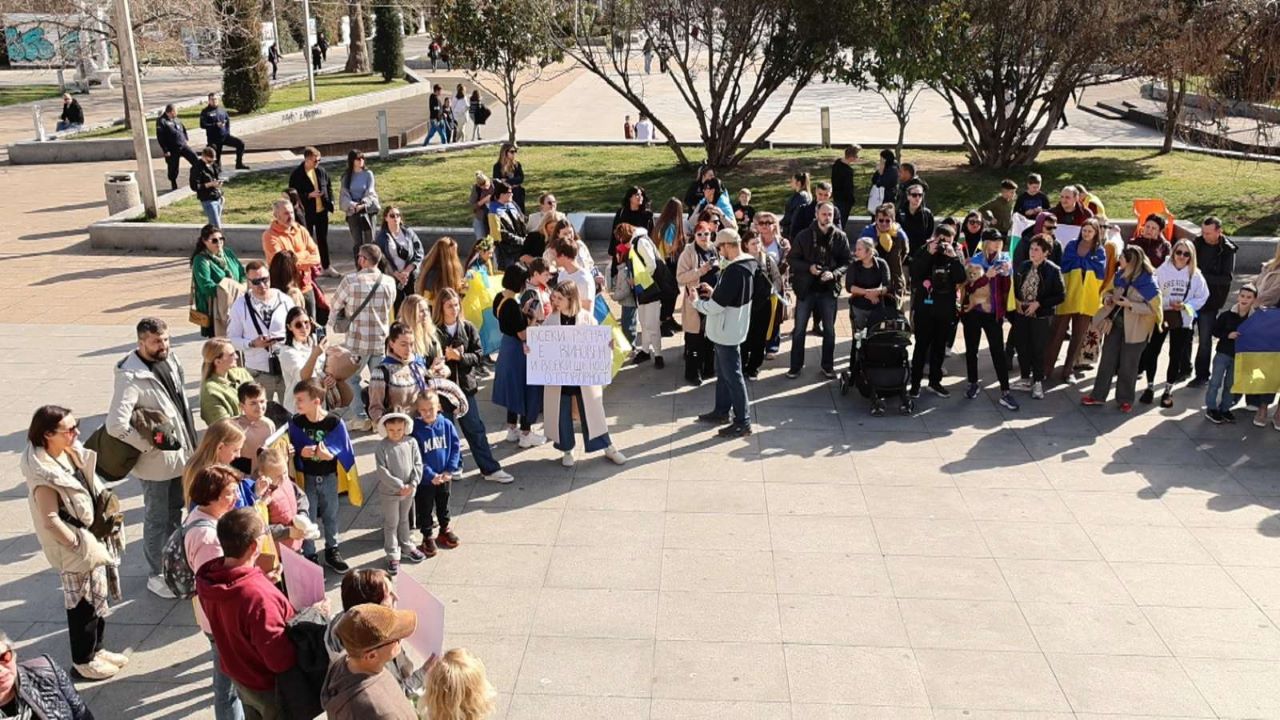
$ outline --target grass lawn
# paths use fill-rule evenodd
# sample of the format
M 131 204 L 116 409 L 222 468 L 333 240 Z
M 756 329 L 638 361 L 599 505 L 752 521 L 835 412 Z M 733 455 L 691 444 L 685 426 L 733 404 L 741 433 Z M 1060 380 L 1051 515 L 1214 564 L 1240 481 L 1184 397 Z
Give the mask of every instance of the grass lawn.
M 1081 181 L 1103 200 L 1114 219 L 1130 218 L 1133 198 L 1162 197 L 1177 217 L 1197 220 L 1210 213 L 1220 215 L 1229 234 L 1247 235 L 1280 235 L 1280 165 L 1239 161 L 1189 153 L 1158 156 L 1148 150 L 1044 151 L 1034 166 L 1008 172 L 972 169 L 961 152 L 907 151 L 907 159 L 915 162 L 931 190 L 926 203 L 937 215 L 962 213 L 995 195 L 1001 177 L 1009 176 L 1020 184 L 1028 171 L 1041 172 L 1047 189 Z M 666 147 L 522 147 L 529 208 L 542 191 L 554 191 L 562 211 L 615 211 L 628 185 L 639 184 L 649 191 L 657 211 L 668 196 L 682 196 L 692 177 L 676 166 L 673 155 Z M 488 174 L 497 155 L 496 147 L 437 156 L 426 156 L 387 163 L 370 160 L 383 204 L 399 204 L 411 224 L 422 226 L 469 226 L 468 194 L 477 169 Z M 721 175 L 733 193 L 745 186 L 753 190 L 753 207 L 781 211 L 790 192 L 785 181 L 795 172 L 808 170 L 817 178 L 828 178 L 834 151 L 809 149 L 757 151 L 736 168 Z M 287 184 L 287 172 L 252 174 L 227 184 L 224 220 L 229 223 L 266 223 L 270 204 Z M 204 223 L 199 203 L 192 199 L 161 210 L 161 221 Z M 857 168 L 856 181 L 860 198 L 864 198 L 873 166 L 866 162 Z M 339 168 L 331 165 L 336 186 Z
M 317 76 L 315 81 L 317 102 L 335 100 L 403 86 L 408 83 L 402 77 L 389 82 L 384 82 L 380 74 L 368 74 L 354 75 L 339 73 Z M 303 106 L 310 104 L 307 84 L 305 80 L 273 89 L 268 104 L 263 108 L 245 116 L 232 110 L 228 111 L 232 119 L 255 116 Z M 199 131 L 199 117 L 202 106 L 178 110 L 178 115 L 190 133 L 195 133 L 195 138 L 204 137 Z M 78 135 L 78 139 L 127 137 L 128 133 L 122 125 Z
M 0 86 L 0 106 L 6 106 L 30 103 L 60 96 L 61 91 L 58 85 L 19 85 L 15 86 Z

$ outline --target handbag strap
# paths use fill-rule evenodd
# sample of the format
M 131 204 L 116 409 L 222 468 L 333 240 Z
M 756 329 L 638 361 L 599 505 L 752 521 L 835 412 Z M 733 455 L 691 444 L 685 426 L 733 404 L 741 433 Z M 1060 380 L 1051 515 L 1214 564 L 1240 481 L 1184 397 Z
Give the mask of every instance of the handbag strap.
M 364 299 L 350 315 L 349 320 L 354 321 L 355 317 L 366 308 L 373 296 L 379 288 L 380 280 L 379 283 L 374 285 Z

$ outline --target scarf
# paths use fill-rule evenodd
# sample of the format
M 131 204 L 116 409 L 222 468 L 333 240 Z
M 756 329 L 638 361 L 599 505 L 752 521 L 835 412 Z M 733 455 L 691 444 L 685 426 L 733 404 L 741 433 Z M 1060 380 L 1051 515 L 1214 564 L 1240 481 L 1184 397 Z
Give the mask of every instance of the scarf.
M 883 232 L 878 232 L 878 242 L 883 251 L 887 253 L 891 251 L 895 240 L 899 231 L 899 227 L 896 222 L 891 224 L 888 230 Z

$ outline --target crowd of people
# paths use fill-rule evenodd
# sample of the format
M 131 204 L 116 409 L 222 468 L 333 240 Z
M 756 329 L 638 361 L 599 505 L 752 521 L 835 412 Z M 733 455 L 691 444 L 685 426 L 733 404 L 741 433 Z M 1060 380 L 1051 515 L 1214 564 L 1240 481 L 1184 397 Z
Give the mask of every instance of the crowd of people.
M 477 172 L 470 199 L 477 237 L 465 260 L 453 237 L 424 246 L 393 203 L 383 204 L 360 152 L 349 153 L 337 200 L 317 149 L 309 148 L 271 209 L 259 259 L 241 263 L 214 221 L 202 228 L 191 257 L 191 320 L 205 337 L 199 374 L 201 434 L 165 322 L 146 317 L 137 324 L 137 346 L 118 362 L 105 426 L 82 444 L 73 410 L 50 405 L 34 412 L 22 461 L 38 540 L 61 579 L 75 674 L 91 680 L 112 677 L 129 659 L 104 648 L 106 610 L 121 597 L 118 571 L 124 549 L 119 501 L 101 478 L 133 476 L 143 487 L 142 549 L 151 594 L 193 601 L 198 625 L 211 644 L 215 712 L 219 720 L 280 717 L 298 707 L 322 707 L 335 718 L 384 717 L 481 718 L 493 704 L 482 662 L 459 649 L 415 667 L 400 648 L 417 618 L 395 608 L 394 579 L 404 563 L 420 563 L 461 544 L 449 507 L 450 489 L 474 461 L 480 479 L 502 484 L 514 480 L 495 456 L 479 404 L 492 401 L 506 412 L 503 440 L 518 451 L 552 442 L 563 466 L 575 465 L 578 444 L 620 466 L 628 460 L 610 438 L 603 387 L 533 385 L 526 362 L 530 328 L 594 325 L 613 317 L 631 348 L 627 364 L 665 370 L 664 341 L 683 333 L 683 379 L 692 386 L 715 380 L 714 405 L 696 419 L 729 438 L 752 435 L 750 388 L 789 334 L 786 379 L 803 377 L 808 334 L 820 334 L 819 375 L 835 379 L 836 319 L 841 298 L 847 298 L 855 365 L 861 344 L 884 327 L 909 334 L 914 348 L 902 362 L 901 411 L 911 413 L 922 388 L 947 399 L 944 364 L 962 338 L 967 400 L 983 393 L 977 359 L 985 338 L 1003 408 L 1018 411 L 1017 389 L 1041 400 L 1051 386 L 1097 373 L 1082 405 L 1102 405 L 1114 391 L 1120 412 L 1204 388 L 1204 416 L 1213 423 L 1234 422 L 1233 347 L 1250 312 L 1280 304 L 1280 249 L 1255 277 L 1235 267 L 1236 247 L 1215 217 L 1205 218 L 1195 239 L 1175 239 L 1165 216 L 1150 213 L 1127 240 L 1107 218 L 1101 199 L 1078 184 L 1064 187 L 1052 202 L 1033 173 L 1022 188 L 1005 179 L 991 201 L 959 218 L 936 217 L 927 205 L 928 185 L 913 165 L 882 152 L 865 196 L 873 221 L 851 241 L 844 222 L 858 205 L 853 171 L 860 149 L 850 146 L 834 161 L 830 183 L 798 173 L 782 213 L 752 207 L 749 189 L 733 195 L 712 168 L 701 169 L 684 198 L 671 197 L 656 212 L 644 187 L 624 190 L 605 257 L 597 260 L 549 191 L 528 216 L 518 146 L 506 143 L 489 176 Z M 381 509 L 385 569 L 352 569 L 341 552 L 338 513 L 343 492 L 357 505 L 367 493 Z M 283 591 L 276 543 L 341 576 L 343 612 L 293 607 Z M 0 636 L 0 710 L 43 702 L 2 683 L 64 683 L 64 673 L 45 658 L 14 673 L 10 641 Z M 327 241 L 328 214 L 346 213 L 356 270 L 342 276 L 333 268 Z M 325 671 L 310 685 L 287 680 L 316 666 L 301 638 L 309 624 L 325 630 Z M 353 439 L 374 431 L 373 477 L 360 482 Z M 1254 425 L 1280 427 L 1274 396 L 1257 395 Z M 493 293 L 482 304 L 493 320 L 476 325 L 463 310 L 492 281 Z M 884 415 L 887 392 L 871 387 L 871 414 Z M 63 694 L 73 717 L 91 717 L 73 693 Z M 322 286 L 328 276 L 341 279 L 331 295 Z M 1157 364 L 1167 354 L 1167 371 L 1157 383 Z

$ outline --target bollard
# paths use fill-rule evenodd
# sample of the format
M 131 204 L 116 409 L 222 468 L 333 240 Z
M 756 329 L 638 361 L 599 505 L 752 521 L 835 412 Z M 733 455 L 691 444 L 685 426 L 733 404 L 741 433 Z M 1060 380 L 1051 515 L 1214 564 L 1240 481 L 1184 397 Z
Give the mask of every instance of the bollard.
M 824 105 L 820 110 L 821 144 L 823 148 L 831 148 L 830 108 Z
M 46 132 L 42 122 L 42 108 L 37 102 L 32 105 L 33 120 L 36 133 L 36 137 L 37 141 L 44 142 L 47 138 Z
M 387 111 L 385 109 L 377 111 L 378 136 L 378 150 L 379 158 L 385 160 L 390 158 L 390 151 L 388 135 L 388 126 Z

